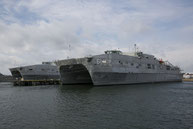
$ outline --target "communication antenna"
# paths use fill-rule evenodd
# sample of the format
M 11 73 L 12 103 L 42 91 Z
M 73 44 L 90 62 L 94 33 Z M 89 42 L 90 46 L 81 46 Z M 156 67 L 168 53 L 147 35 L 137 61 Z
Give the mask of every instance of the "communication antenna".
M 69 43 L 69 55 L 71 52 L 71 45 Z
M 135 54 L 137 51 L 137 46 L 138 45 L 134 44 L 134 48 Z
M 70 56 L 71 48 L 70 50 L 71 46 L 69 43 L 68 47 L 69 55 L 67 57 L 68 60 L 70 58 L 69 54 Z
M 128 46 L 128 50 L 130 53 L 130 46 Z
M 136 51 L 139 52 L 140 52 L 139 48 L 138 46 Z

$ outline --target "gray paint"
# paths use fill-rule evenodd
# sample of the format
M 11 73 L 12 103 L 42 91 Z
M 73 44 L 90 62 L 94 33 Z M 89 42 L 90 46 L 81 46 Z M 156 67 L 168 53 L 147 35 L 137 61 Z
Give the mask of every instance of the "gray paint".
M 46 62 L 46 63 L 44 62 L 41 64 L 26 66 L 11 68 L 10 67 L 10 71 L 13 77 L 18 79 L 29 80 L 45 80 L 54 79 L 58 79 L 60 78 L 59 73 L 59 71 L 56 65 Z
M 61 80 L 63 84 L 89 83 L 93 83 L 95 85 L 106 85 L 121 84 L 144 83 L 162 82 L 175 81 L 182 81 L 182 75 L 179 68 L 168 63 L 162 63 L 152 55 L 144 54 L 142 52 L 138 52 L 131 55 L 126 55 L 119 51 L 106 51 L 106 54 L 96 55 L 97 56 L 88 57 L 73 59 L 61 60 L 56 62 L 60 72 Z M 167 70 L 167 66 L 169 69 L 171 70 Z

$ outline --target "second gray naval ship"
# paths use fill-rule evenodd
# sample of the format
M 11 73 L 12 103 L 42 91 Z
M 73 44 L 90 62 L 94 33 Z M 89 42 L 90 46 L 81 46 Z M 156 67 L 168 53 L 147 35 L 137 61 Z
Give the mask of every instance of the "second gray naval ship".
M 59 80 L 60 77 L 58 68 L 57 67 L 55 63 L 56 62 L 42 62 L 42 64 L 33 65 L 25 66 L 18 67 L 12 68 L 9 69 L 13 77 L 17 80 Z
M 78 84 L 91 83 L 94 85 L 107 85 L 122 84 L 145 83 L 163 82 L 182 81 L 182 74 L 180 68 L 176 66 L 174 66 L 170 63 L 165 61 L 159 60 L 152 55 L 141 53 L 143 52 L 135 52 L 132 54 L 126 54 L 118 50 L 110 50 L 105 52 L 105 54 L 97 55 L 90 57 L 88 57 L 73 59 L 60 60 L 56 62 L 59 69 L 60 74 L 60 78 L 63 84 Z

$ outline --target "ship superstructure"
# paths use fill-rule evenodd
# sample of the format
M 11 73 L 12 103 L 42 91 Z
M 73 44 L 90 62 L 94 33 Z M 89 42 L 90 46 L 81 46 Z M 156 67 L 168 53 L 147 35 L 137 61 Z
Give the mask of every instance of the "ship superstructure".
M 18 80 L 56 80 L 60 78 L 59 73 L 59 71 L 57 67 L 54 62 L 42 62 L 42 64 L 33 65 L 17 67 L 13 68 L 10 68 L 10 71 L 13 77 Z
M 79 58 L 75 59 L 69 59 L 57 61 L 56 63 L 58 66 L 62 83 L 63 84 L 78 84 L 91 83 L 94 85 L 107 85 L 122 84 L 145 83 L 163 82 L 182 81 L 182 75 L 179 67 L 171 65 L 171 63 L 159 60 L 152 55 L 146 54 L 142 52 L 136 52 L 132 54 L 125 54 L 118 50 L 110 50 L 105 52 L 105 54 L 98 55 L 90 57 Z

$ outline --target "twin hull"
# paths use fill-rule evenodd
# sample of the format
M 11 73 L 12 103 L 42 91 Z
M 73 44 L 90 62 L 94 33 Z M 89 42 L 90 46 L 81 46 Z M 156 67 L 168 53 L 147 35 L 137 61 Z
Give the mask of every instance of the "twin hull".
M 10 71 L 13 77 L 17 79 L 18 80 L 22 80 L 20 79 L 27 80 L 59 80 L 60 76 L 59 77 L 59 72 L 57 66 L 44 64 L 40 64 L 38 65 L 25 66 L 21 67 L 11 68 Z
M 107 85 L 122 84 L 145 83 L 163 82 L 182 81 L 182 75 L 179 68 L 174 66 L 160 63 L 154 56 L 140 53 L 141 54 L 137 56 L 133 56 L 123 55 L 119 51 L 118 53 L 114 53 L 98 55 L 91 57 L 72 59 L 57 61 L 56 63 L 58 67 L 51 65 L 44 64 L 21 67 L 18 67 L 10 69 L 11 73 L 12 73 L 13 77 L 20 79 L 29 80 L 37 80 L 58 79 L 60 77 L 62 84 L 80 84 L 91 83 L 94 85 Z
M 96 59 L 94 62 L 96 63 L 90 62 L 89 63 L 90 58 L 82 58 L 78 59 L 74 59 L 58 61 L 57 64 L 59 68 L 61 79 L 62 84 L 80 84 L 91 83 L 94 85 L 106 85 L 125 84 L 144 83 L 165 82 L 182 81 L 182 74 L 175 72 L 159 71 L 161 72 L 149 71 L 147 72 L 140 70 L 137 71 L 131 68 L 125 67 L 118 65 L 106 64 L 100 65 L 99 63 L 98 65 Z M 144 72 L 140 72 L 140 71 L 142 71 Z

